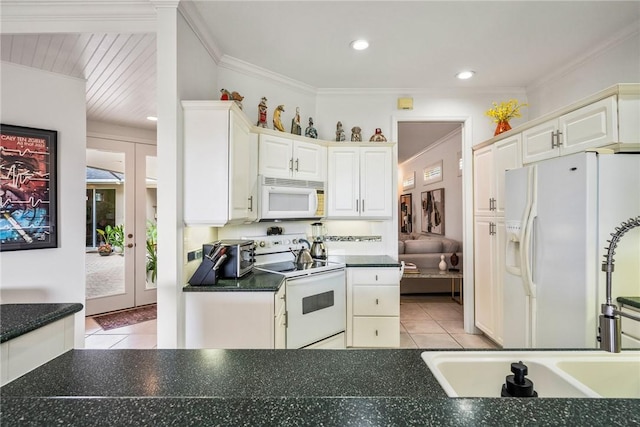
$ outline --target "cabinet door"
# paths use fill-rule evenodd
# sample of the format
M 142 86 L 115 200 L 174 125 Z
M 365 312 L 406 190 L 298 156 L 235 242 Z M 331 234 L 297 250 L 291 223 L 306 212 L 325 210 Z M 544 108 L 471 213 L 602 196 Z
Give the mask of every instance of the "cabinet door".
M 326 161 L 327 151 L 325 147 L 315 144 L 298 141 L 293 141 L 293 175 L 296 179 L 324 181 L 326 174 Z
M 256 221 L 258 214 L 257 206 L 258 188 L 258 135 L 255 133 L 249 133 L 249 169 L 247 173 L 249 181 L 249 194 L 248 198 L 249 204 L 249 211 L 247 217 L 247 221 Z
M 616 97 L 612 96 L 584 107 L 563 116 L 559 120 L 559 127 L 562 133 L 560 151 L 561 155 L 565 155 L 574 153 L 581 152 L 588 148 L 598 147 L 618 141 Z
M 492 296 L 494 307 L 494 335 L 489 337 L 499 344 L 503 345 L 503 301 L 504 299 L 503 292 L 505 269 L 506 233 L 505 223 L 503 218 L 496 218 L 494 229 L 495 230 L 494 241 L 494 263 Z
M 369 218 L 387 218 L 392 216 L 392 209 L 394 205 L 391 199 L 392 193 L 392 172 L 391 147 L 361 147 L 360 152 L 360 215 Z
M 285 292 L 286 286 L 282 285 L 279 291 L 274 296 L 275 317 L 274 320 L 274 349 L 286 349 L 286 329 L 287 325 L 286 322 L 287 318 L 286 313 Z
M 488 146 L 474 152 L 473 168 L 474 184 L 474 207 L 475 215 L 492 215 L 493 198 L 494 198 L 492 177 L 493 179 L 493 153 L 492 146 Z
M 494 176 L 493 178 L 495 193 L 494 211 L 499 215 L 504 215 L 504 203 L 505 171 L 518 168 L 522 166 L 521 149 L 521 135 L 519 134 L 500 141 L 494 145 Z
M 230 165 L 229 176 L 229 220 L 247 220 L 249 213 L 249 203 L 250 179 L 251 173 L 250 168 L 250 135 L 249 126 L 234 113 L 232 112 L 230 118 L 230 146 L 229 161 Z
M 360 208 L 360 197 L 359 186 L 360 182 L 359 157 L 359 147 L 330 147 L 328 150 L 328 180 L 327 209 L 328 217 L 358 217 Z
M 525 130 L 522 133 L 523 163 L 529 163 L 559 156 L 559 149 L 551 144 L 555 140 L 552 136 L 558 129 L 558 122 L 556 119 L 549 121 Z
M 289 139 L 265 134 L 261 134 L 259 140 L 259 174 L 271 177 L 290 178 L 292 174 L 293 164 L 292 151 L 293 141 Z
M 399 286 L 365 286 L 359 285 L 353 287 L 353 314 L 356 316 L 364 315 L 371 316 L 399 316 L 400 299 Z
M 356 347 L 399 347 L 399 335 L 400 324 L 399 317 L 358 317 L 353 318 L 353 345 Z
M 229 109 L 216 108 L 217 104 L 213 103 L 200 103 L 183 101 L 184 119 L 184 222 L 189 225 L 198 225 L 221 226 L 227 223 L 229 210 L 228 190 L 229 172 Z M 219 183 L 211 186 L 210 183 Z
M 476 326 L 491 337 L 495 335 L 494 313 L 502 307 L 495 307 L 494 296 L 494 266 L 495 236 L 493 235 L 494 223 L 492 218 L 478 218 L 475 220 L 474 241 L 474 276 L 475 286 L 474 290 L 475 316 L 475 322 Z

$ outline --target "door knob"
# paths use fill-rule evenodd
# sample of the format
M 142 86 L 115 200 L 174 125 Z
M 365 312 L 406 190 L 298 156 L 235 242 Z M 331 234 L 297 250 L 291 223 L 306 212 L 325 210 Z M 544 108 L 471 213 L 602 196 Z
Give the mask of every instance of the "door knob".
M 129 243 L 127 246 L 129 248 L 131 248 L 135 245 L 133 243 Z
M 131 233 L 130 233 L 126 236 L 129 238 L 133 238 L 133 234 Z

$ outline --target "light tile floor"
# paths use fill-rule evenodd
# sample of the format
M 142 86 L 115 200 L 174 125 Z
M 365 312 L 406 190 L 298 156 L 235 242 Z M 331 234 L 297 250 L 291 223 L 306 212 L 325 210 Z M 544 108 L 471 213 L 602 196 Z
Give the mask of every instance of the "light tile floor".
M 463 307 L 455 302 L 448 296 L 426 295 L 401 295 L 400 318 L 401 323 L 400 342 L 400 348 L 451 349 L 464 349 L 497 348 L 496 344 L 482 335 L 465 334 L 463 327 Z M 150 349 L 157 348 L 156 335 L 157 321 L 153 320 L 139 323 L 135 325 L 104 331 L 90 316 L 85 319 L 85 349 Z

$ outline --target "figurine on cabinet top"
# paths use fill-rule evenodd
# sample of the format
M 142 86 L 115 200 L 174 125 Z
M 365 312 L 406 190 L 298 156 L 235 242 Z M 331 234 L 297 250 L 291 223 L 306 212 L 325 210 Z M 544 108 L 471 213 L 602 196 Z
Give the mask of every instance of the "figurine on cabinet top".
M 318 139 L 317 130 L 313 127 L 314 123 L 312 117 L 309 117 L 309 124 L 307 128 L 305 130 L 305 136 L 311 138 Z
M 257 126 L 259 127 L 268 128 L 267 123 L 267 107 L 266 103 L 267 99 L 266 97 L 262 97 L 260 102 L 258 106 L 258 116 Z
M 238 106 L 241 110 L 243 109 L 242 102 L 242 100 L 245 98 L 238 93 L 239 92 L 233 91 L 231 94 L 231 98 Z
M 230 100 L 231 98 L 231 93 L 225 89 L 224 88 L 220 90 L 221 95 L 220 100 Z
M 387 140 L 382 133 L 381 129 L 380 128 L 376 128 L 375 130 L 375 134 L 372 136 L 371 137 L 369 141 L 372 142 L 386 142 Z
M 337 123 L 336 134 L 336 141 L 345 141 L 345 135 L 341 121 L 338 121 Z
M 361 128 L 357 126 L 356 126 L 352 128 L 351 141 L 354 142 L 360 142 L 362 141 L 361 132 Z
M 296 111 L 294 116 L 292 119 L 291 129 L 291 133 L 297 135 L 301 135 L 300 116 L 299 111 L 299 107 L 296 107 Z
M 284 111 L 285 113 L 284 106 L 285 105 L 278 105 L 275 110 L 273 116 L 273 121 L 274 129 L 278 130 L 282 132 L 285 132 L 285 130 L 281 120 L 281 115 Z

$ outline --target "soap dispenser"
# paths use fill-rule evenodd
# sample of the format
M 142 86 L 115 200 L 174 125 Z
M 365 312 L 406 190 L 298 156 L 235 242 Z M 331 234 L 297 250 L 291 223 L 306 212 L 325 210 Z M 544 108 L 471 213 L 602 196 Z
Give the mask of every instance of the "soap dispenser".
M 505 384 L 503 384 L 501 394 L 502 397 L 538 397 L 538 395 L 534 388 L 533 382 L 525 377 L 528 373 L 528 367 L 520 361 L 517 363 L 511 363 L 511 372 L 515 375 L 507 375 Z

